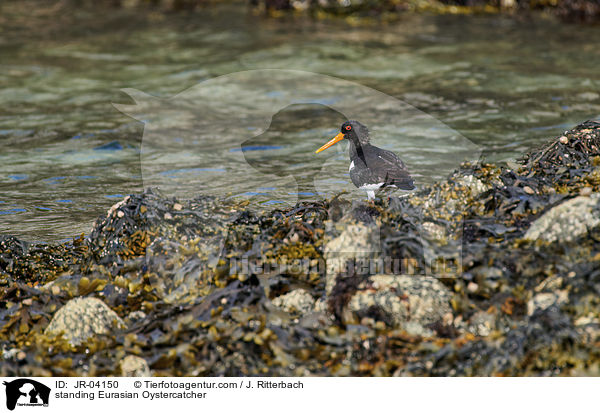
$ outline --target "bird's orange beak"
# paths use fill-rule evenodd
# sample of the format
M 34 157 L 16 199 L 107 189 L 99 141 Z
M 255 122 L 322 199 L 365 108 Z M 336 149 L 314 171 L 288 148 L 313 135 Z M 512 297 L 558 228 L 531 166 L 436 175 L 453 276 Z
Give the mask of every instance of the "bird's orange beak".
M 332 139 L 324 145 L 317 150 L 316 151 L 315 153 L 318 153 L 330 147 L 341 140 L 344 139 L 344 134 L 341 132 L 340 132 Z

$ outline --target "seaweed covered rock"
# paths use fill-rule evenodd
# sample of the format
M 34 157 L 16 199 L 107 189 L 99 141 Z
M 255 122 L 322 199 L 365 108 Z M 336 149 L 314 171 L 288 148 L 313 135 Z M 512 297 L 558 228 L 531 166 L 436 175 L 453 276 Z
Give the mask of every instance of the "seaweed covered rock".
M 111 207 L 106 217 L 98 219 L 88 240 L 90 248 L 96 261 L 100 263 L 120 264 L 128 259 L 146 254 L 146 250 L 153 240 L 160 236 L 185 240 L 200 236 L 207 237 L 225 237 L 229 222 L 239 214 L 229 203 L 211 197 L 205 196 L 190 200 L 183 204 L 174 199 L 165 199 L 157 190 L 149 188 L 139 195 L 130 195 Z
M 251 0 L 251 4 L 262 7 L 267 11 L 276 16 L 283 10 L 292 10 L 296 12 L 314 12 L 326 13 L 338 16 L 391 16 L 412 11 L 422 11 L 453 14 L 492 13 L 523 11 L 546 10 L 551 12 L 565 21 L 581 23 L 597 23 L 600 18 L 600 0 L 542 0 L 538 1 L 524 0 L 382 0 L 361 1 L 357 0 L 321 0 L 312 2 L 308 0 Z
M 530 152 L 522 159 L 522 169 L 529 171 L 528 177 L 536 180 L 545 185 L 558 185 L 561 192 L 568 190 L 572 191 L 583 186 L 590 186 L 597 191 L 600 180 L 593 170 L 599 164 L 600 148 L 600 122 L 590 120 L 583 123 L 555 138 L 540 148 Z
M 87 252 L 87 247 L 84 243 L 82 237 L 76 238 L 69 243 L 54 245 L 36 244 L 20 240 L 14 237 L 2 235 L 0 239 L 0 282 L 7 278 L 14 281 L 30 282 L 35 283 L 50 281 L 63 273 L 69 273 L 80 264 L 80 260 Z
M 217 286 L 220 273 L 217 269 L 218 265 L 218 255 L 220 251 L 220 239 L 204 239 L 200 236 L 188 241 L 178 241 L 160 237 L 155 240 L 149 245 L 144 264 L 147 271 L 146 276 L 155 293 L 167 303 L 173 304 L 178 303 L 191 302 L 212 292 Z
M 74 345 L 78 345 L 99 334 L 107 334 L 116 328 L 122 328 L 126 325 L 119 316 L 105 304 L 101 300 L 91 297 L 86 298 L 76 298 L 67 302 L 67 304 L 58 310 L 44 332 L 48 335 L 58 335 L 62 333 L 65 339 Z
M 562 0 L 557 3 L 557 14 L 562 18 L 569 21 L 580 22 L 597 23 L 600 19 L 600 0 Z
M 445 180 L 400 198 L 381 199 L 372 204 L 346 202 L 341 195 L 330 200 L 300 203 L 293 207 L 256 213 L 243 204 L 204 197 L 188 200 L 167 199 L 154 190 L 127 197 L 99 219 L 90 238 L 60 246 L 27 244 L 11 237 L 0 241 L 0 347 L 3 352 L 0 375 L 275 375 L 579 375 L 600 373 L 600 354 L 597 343 L 600 333 L 600 227 L 595 222 L 600 180 L 600 166 L 597 160 L 600 128 L 597 122 L 586 122 L 517 161 L 505 164 L 464 164 Z M 532 242 L 526 238 L 533 233 L 545 241 Z M 55 336 L 61 332 L 68 341 Z
M 579 334 L 568 317 L 555 306 L 546 310 L 537 312 L 517 327 L 511 329 L 499 338 L 485 339 L 468 336 L 450 343 L 438 349 L 432 348 L 423 348 L 417 362 L 411 361 L 397 371 L 395 375 L 405 376 L 438 375 L 453 376 L 531 375 L 560 375 L 576 369 L 581 372 L 587 371 L 596 361 L 578 357 L 577 352 L 584 347 Z M 598 351 L 591 350 L 597 358 Z

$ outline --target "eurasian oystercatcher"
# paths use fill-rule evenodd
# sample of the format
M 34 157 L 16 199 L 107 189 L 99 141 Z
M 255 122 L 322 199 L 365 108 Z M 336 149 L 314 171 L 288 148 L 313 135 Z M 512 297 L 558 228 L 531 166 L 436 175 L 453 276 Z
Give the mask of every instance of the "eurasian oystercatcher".
M 375 191 L 385 188 L 395 188 L 405 190 L 415 189 L 414 182 L 402 160 L 394 153 L 377 147 L 370 144 L 369 130 L 366 126 L 355 120 L 351 120 L 342 124 L 340 133 L 316 151 L 318 153 L 330 147 L 343 139 L 349 139 L 349 153 L 351 161 L 349 171 L 351 179 L 356 187 L 367 192 L 368 200 L 372 202 L 375 198 Z

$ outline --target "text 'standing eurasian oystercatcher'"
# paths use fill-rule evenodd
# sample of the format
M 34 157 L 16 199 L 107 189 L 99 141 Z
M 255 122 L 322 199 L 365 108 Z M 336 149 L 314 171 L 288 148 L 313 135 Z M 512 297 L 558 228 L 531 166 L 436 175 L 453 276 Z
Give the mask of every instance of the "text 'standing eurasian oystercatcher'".
M 349 152 L 351 161 L 349 171 L 351 179 L 356 187 L 367 192 L 368 200 L 373 201 L 375 197 L 375 191 L 385 188 L 395 188 L 405 190 L 411 190 L 415 188 L 413 180 L 402 160 L 394 153 L 374 146 L 369 143 L 370 138 L 368 128 L 358 121 L 351 120 L 342 124 L 340 133 L 316 151 L 316 154 L 330 147 L 343 139 L 349 139 Z

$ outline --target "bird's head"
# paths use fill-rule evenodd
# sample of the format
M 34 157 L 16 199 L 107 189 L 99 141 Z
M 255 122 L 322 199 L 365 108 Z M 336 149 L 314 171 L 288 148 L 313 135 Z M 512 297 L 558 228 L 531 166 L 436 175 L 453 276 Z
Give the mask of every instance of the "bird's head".
M 354 120 L 350 120 L 342 124 L 340 131 L 336 136 L 316 151 L 318 153 L 330 147 L 343 139 L 348 139 L 352 141 L 356 145 L 363 145 L 369 143 L 369 131 L 367 127 L 361 123 Z

